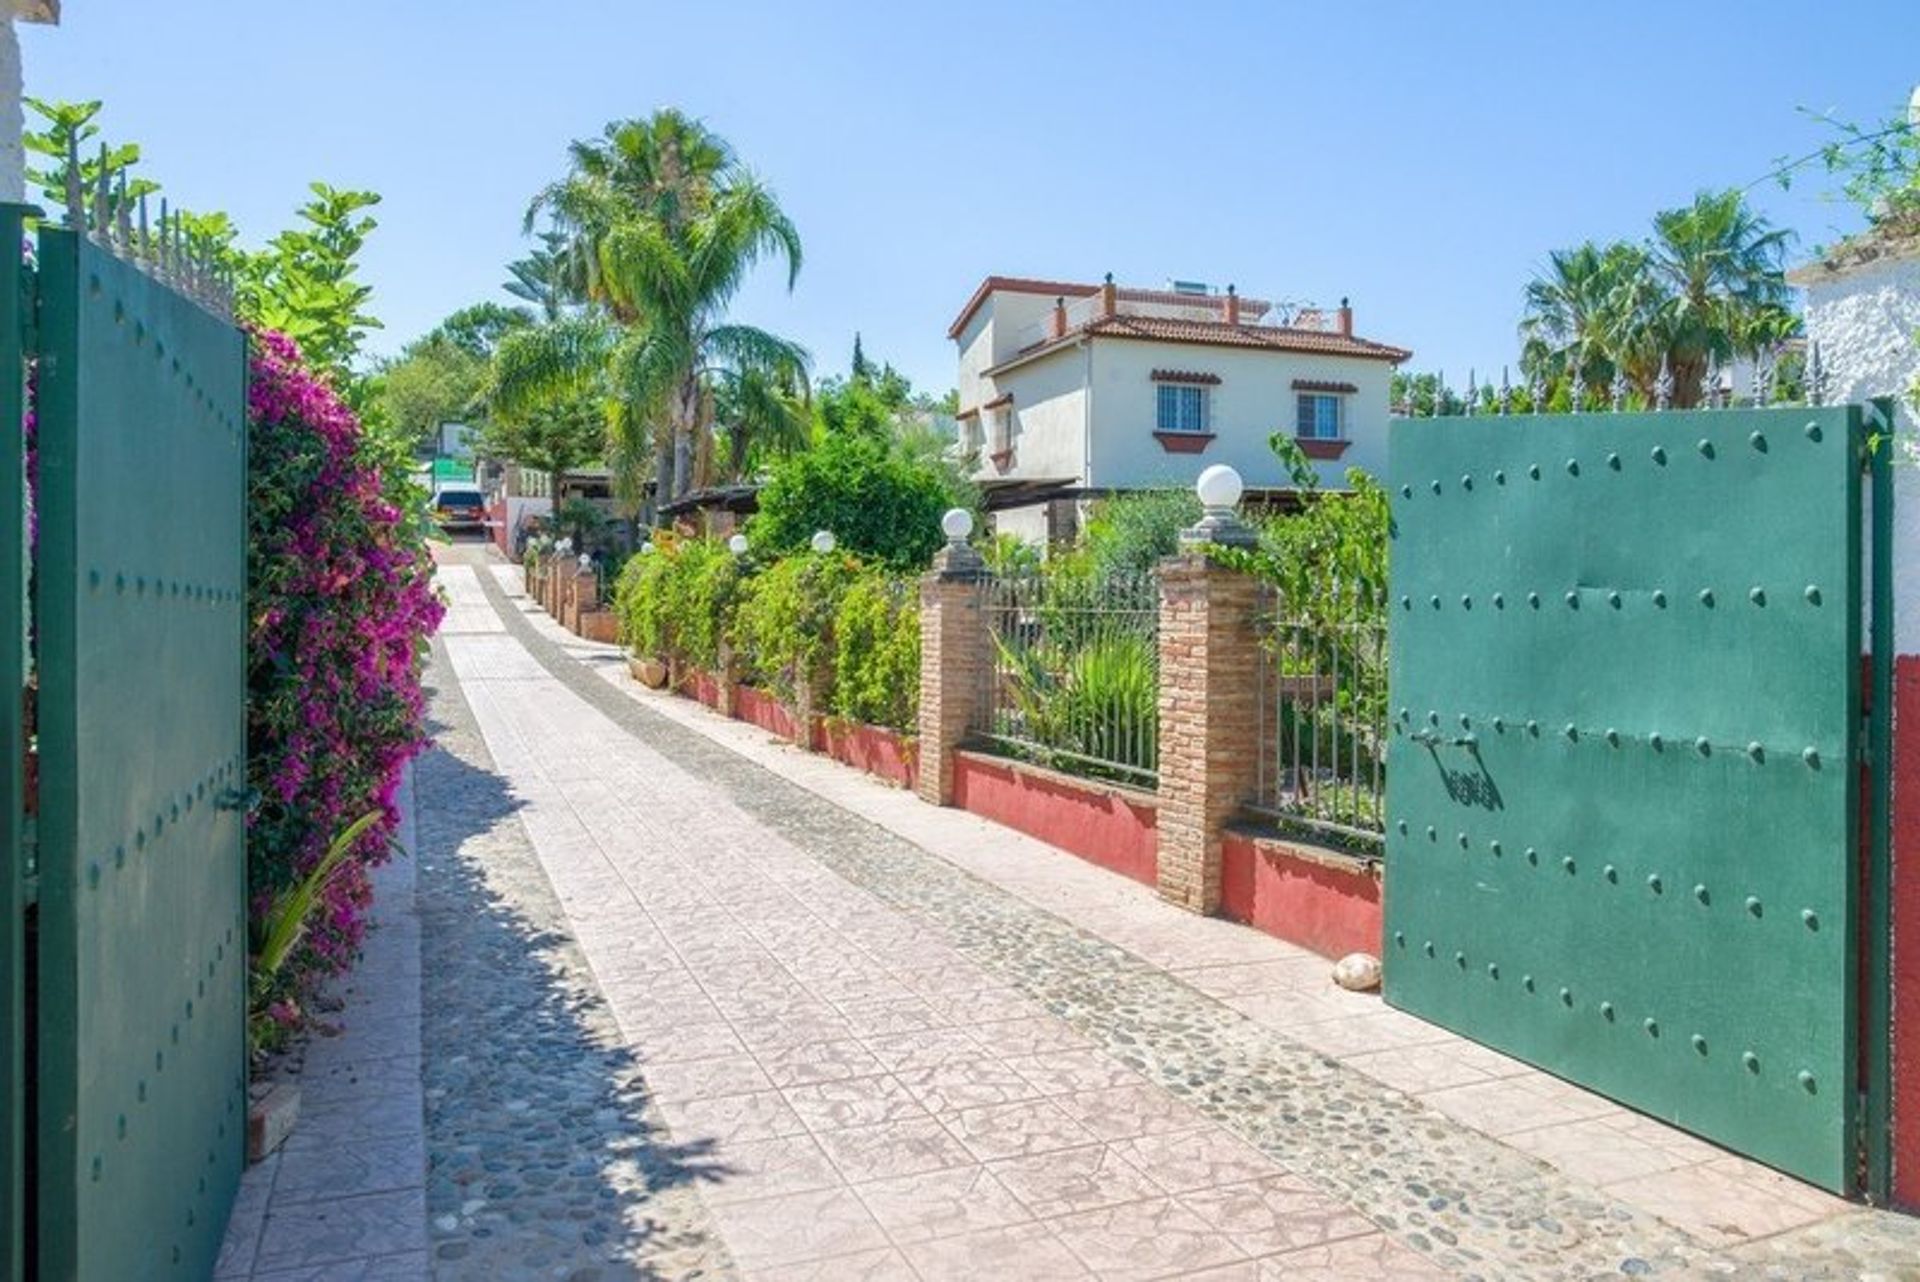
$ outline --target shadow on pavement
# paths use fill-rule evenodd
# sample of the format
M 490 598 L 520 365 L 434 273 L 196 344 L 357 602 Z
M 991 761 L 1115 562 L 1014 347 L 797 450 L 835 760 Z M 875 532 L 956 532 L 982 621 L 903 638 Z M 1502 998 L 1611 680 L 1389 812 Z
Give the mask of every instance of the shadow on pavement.
M 521 806 L 492 762 L 439 643 L 427 680 L 436 746 L 418 762 L 423 1070 L 429 1163 L 426 1203 L 436 1277 L 673 1277 L 725 1270 L 724 1248 L 709 1230 L 694 1185 L 728 1176 L 707 1143 L 676 1144 L 649 1111 L 640 1071 L 566 926 L 563 912 L 516 813 Z

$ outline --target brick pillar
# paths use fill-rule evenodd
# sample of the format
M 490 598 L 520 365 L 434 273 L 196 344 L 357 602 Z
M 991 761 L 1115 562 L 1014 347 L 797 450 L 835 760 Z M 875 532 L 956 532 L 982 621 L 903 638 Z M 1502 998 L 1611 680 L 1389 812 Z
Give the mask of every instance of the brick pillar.
M 987 670 L 990 640 L 981 606 L 981 587 L 989 575 L 978 554 L 962 542 L 952 542 L 936 555 L 933 568 L 921 581 L 921 666 L 918 735 L 919 772 L 915 789 L 924 800 L 937 805 L 952 804 L 954 755 L 970 730 Z
M 1261 652 L 1255 618 L 1260 598 L 1259 583 L 1248 575 L 1220 566 L 1196 549 L 1160 563 L 1158 888 L 1163 898 L 1200 913 L 1214 914 L 1220 906 L 1223 831 L 1257 787 Z
M 598 579 L 592 570 L 580 570 L 576 567 L 572 575 L 569 611 L 567 626 L 577 634 L 582 631 L 584 615 L 598 608 Z

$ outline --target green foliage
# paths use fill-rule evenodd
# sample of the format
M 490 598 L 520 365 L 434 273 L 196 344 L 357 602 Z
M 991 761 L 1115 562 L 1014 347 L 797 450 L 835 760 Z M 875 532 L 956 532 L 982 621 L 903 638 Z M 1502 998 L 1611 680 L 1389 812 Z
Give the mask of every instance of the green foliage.
M 1920 122 L 1908 110 L 1866 127 L 1821 111 L 1805 113 L 1831 130 L 1833 136 L 1815 152 L 1795 159 L 1780 158 L 1773 175 L 1783 188 L 1790 187 L 1800 171 L 1817 163 L 1828 176 L 1840 178 L 1843 196 L 1879 222 L 1920 220 Z
M 545 259 L 511 267 L 522 294 L 540 299 L 554 318 L 531 338 L 503 346 L 497 370 L 498 398 L 518 413 L 555 394 L 577 395 L 590 388 L 608 402 L 608 454 L 622 496 L 637 501 L 650 457 L 659 498 L 676 497 L 692 489 L 699 460 L 710 455 L 716 387 L 748 372 L 805 371 L 809 356 L 798 344 L 726 318 L 727 309 L 751 270 L 767 257 L 785 261 L 790 289 L 803 259 L 798 232 L 772 192 L 746 169 L 723 139 L 683 113 L 665 109 L 645 119 L 612 122 L 601 138 L 574 142 L 569 173 L 537 196 L 528 221 L 547 215 L 557 239 L 549 242 Z M 559 293 L 576 289 L 586 305 L 579 316 L 560 315 Z
M 384 367 L 374 395 L 388 424 L 401 438 L 418 444 L 430 441 L 443 423 L 471 422 L 487 379 L 488 368 L 485 360 L 444 337 L 430 335 L 409 346 L 398 359 Z
M 870 558 L 898 571 L 915 573 L 926 566 L 944 541 L 939 522 L 948 507 L 968 504 L 971 497 L 949 468 L 911 457 L 889 443 L 862 436 L 830 435 L 810 450 L 779 461 L 759 496 L 759 509 L 749 528 L 756 545 L 777 554 L 806 547 L 817 530 L 831 530 L 842 549 Z
M 482 427 L 481 449 L 493 458 L 506 459 L 549 476 L 555 495 L 566 472 L 602 458 L 607 425 L 602 405 L 589 395 L 566 398 L 554 398 L 513 413 L 490 412 Z
M 142 157 L 139 144 L 108 144 L 100 140 L 100 130 L 95 121 L 103 106 L 101 99 L 77 103 L 49 101 L 29 96 L 23 101 L 46 125 L 46 129 L 23 132 L 22 144 L 29 155 L 44 157 L 49 163 L 26 170 L 27 182 L 39 187 L 50 212 L 66 209 L 70 155 L 77 153 L 80 160 L 80 187 L 90 212 L 103 176 L 107 184 L 109 218 L 119 217 L 122 177 L 126 178 L 124 198 L 132 209 L 142 198 L 160 191 L 158 182 L 129 173 Z
M 333 373 L 344 390 L 367 332 L 382 327 L 367 307 L 372 289 L 356 280 L 359 253 L 377 222 L 364 212 L 382 199 L 372 192 L 336 188 L 316 181 L 309 186 L 313 197 L 297 211 L 301 224 L 274 237 L 263 252 L 245 256 L 239 294 L 240 309 L 257 324 L 286 333 L 299 343 L 308 360 Z
M 303 876 L 274 895 L 267 910 L 250 922 L 251 950 L 248 1032 L 251 1048 L 257 1050 L 277 1036 L 283 1024 L 269 1013 L 268 1006 L 280 988 L 283 968 L 307 933 L 308 923 L 330 885 L 369 830 L 384 818 L 382 811 L 376 810 L 363 814 L 332 840 L 324 854 Z
M 586 499 L 574 498 L 561 503 L 554 525 L 556 537 L 571 538 L 575 552 L 597 552 L 603 548 L 607 540 L 609 521 L 604 511 L 597 505 Z
M 1042 746 L 1036 755 L 1078 773 L 1101 773 L 1100 761 L 1151 771 L 1157 768 L 1158 666 L 1155 640 L 1145 633 L 1107 630 L 1069 647 L 1060 647 L 1053 640 L 1041 645 L 1026 645 L 995 636 L 1020 736 Z
M 505 306 L 490 302 L 482 302 L 454 311 L 426 336 L 427 340 L 444 342 L 483 362 L 489 361 L 506 335 L 530 327 L 534 322 L 534 314 L 525 308 Z
M 1322 493 L 1296 443 L 1283 432 L 1270 437 L 1269 447 L 1294 474 L 1302 505 L 1298 511 L 1263 522 L 1258 547 L 1247 549 L 1208 545 L 1211 558 L 1271 583 L 1280 591 L 1285 615 L 1343 624 L 1359 617 L 1382 618 L 1386 591 L 1390 511 L 1386 490 L 1364 470 L 1349 469 L 1346 492 Z
M 817 705 L 831 707 L 835 624 L 842 598 L 861 574 L 861 563 L 854 557 L 838 551 L 829 554 L 803 553 L 780 558 L 747 582 L 735 617 L 732 638 L 745 663 L 746 675 L 769 686 L 783 698 L 794 698 L 803 679 L 810 683 Z
M 834 621 L 834 676 L 831 705 L 835 714 L 845 719 L 912 733 L 916 727 L 920 673 L 919 613 L 912 580 L 898 578 L 870 569 L 846 588 Z
M 715 540 L 678 540 L 664 534 L 654 537 L 655 552 L 630 557 L 617 581 L 614 608 L 620 619 L 623 639 L 639 654 L 689 663 L 710 670 L 717 668 L 742 586 L 739 559 Z
M 1177 553 L 1179 532 L 1196 524 L 1204 514 L 1198 499 L 1189 488 L 1140 491 L 1118 495 L 1096 502 L 1083 533 L 1083 542 L 1093 577 L 1100 580 L 1118 578 L 1135 579 L 1151 574 L 1159 561 Z
M 1527 285 L 1522 364 L 1529 374 L 1556 385 L 1561 393 L 1549 408 L 1592 409 L 1604 403 L 1616 372 L 1624 378 L 1636 404 L 1653 405 L 1663 361 L 1671 375 L 1673 404 L 1681 409 L 1697 405 L 1708 364 L 1771 349 L 1798 330 L 1783 269 L 1791 236 L 1752 210 L 1739 191 L 1700 192 L 1691 204 L 1655 214 L 1652 235 L 1642 242 L 1587 243 L 1549 255 L 1548 268 Z M 1587 386 L 1589 400 L 1573 407 L 1569 390 L 1576 377 Z
M 1012 577 L 1036 575 L 1041 572 L 1043 560 L 1041 550 L 1037 545 L 1015 535 L 999 532 L 982 542 L 978 548 L 988 568 L 997 576 Z

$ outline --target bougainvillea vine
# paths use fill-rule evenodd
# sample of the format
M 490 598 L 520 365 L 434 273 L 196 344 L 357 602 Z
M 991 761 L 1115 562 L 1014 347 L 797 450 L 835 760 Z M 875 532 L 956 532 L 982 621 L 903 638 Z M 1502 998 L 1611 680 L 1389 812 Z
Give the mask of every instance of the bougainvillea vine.
M 383 816 L 361 838 L 352 857 L 330 878 L 297 954 L 268 996 L 277 1021 L 297 1021 L 299 999 L 315 979 L 345 968 L 359 947 L 371 898 L 368 871 L 386 858 L 399 822 L 397 796 L 405 764 L 427 746 L 421 672 L 427 642 L 444 609 L 431 583 L 431 559 L 389 491 L 375 448 L 358 419 L 327 382 L 310 371 L 293 341 L 274 331 L 253 333 L 249 393 L 249 747 L 251 783 L 260 800 L 250 819 L 249 900 L 257 920 L 275 896 L 320 861 L 333 838 L 371 809 Z

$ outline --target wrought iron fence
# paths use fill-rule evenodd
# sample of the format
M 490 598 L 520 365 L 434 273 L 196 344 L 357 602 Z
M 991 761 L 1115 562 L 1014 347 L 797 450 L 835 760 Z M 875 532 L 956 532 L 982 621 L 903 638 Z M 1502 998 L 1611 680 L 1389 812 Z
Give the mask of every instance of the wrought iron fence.
M 1307 606 L 1272 598 L 1264 623 L 1258 792 L 1250 808 L 1283 825 L 1369 851 L 1379 851 L 1384 831 L 1387 727 L 1387 637 L 1383 595 L 1372 589 L 1336 590 Z
M 972 730 L 975 738 L 1004 753 L 1070 772 L 1150 788 L 1156 786 L 1158 765 L 1159 593 L 1155 577 L 1098 580 L 1045 574 L 984 579 L 978 591 L 992 646 Z

